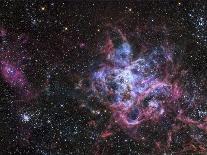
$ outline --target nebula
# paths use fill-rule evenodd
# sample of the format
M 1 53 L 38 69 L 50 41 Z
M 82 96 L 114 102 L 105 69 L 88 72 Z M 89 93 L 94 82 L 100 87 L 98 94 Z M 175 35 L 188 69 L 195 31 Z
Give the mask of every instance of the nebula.
M 159 136 L 150 137 L 155 144 L 153 145 L 159 145 L 160 150 L 168 150 L 172 142 L 172 135 L 179 127 L 176 126 L 178 120 L 185 124 L 194 125 L 207 132 L 207 126 L 206 122 L 198 122 L 187 117 L 184 113 L 191 107 L 192 103 L 187 102 L 192 99 L 191 93 L 193 90 L 186 89 L 183 80 L 186 75 L 186 70 L 179 68 L 179 62 L 174 62 L 173 51 L 164 46 L 155 46 L 151 47 L 144 52 L 138 52 L 138 56 L 134 57 L 135 52 L 132 47 L 131 43 L 126 39 L 120 31 L 116 31 L 120 38 L 119 42 L 114 42 L 112 38 L 108 37 L 105 45 L 102 51 L 103 57 L 102 61 L 99 65 L 93 72 L 91 76 L 91 88 L 94 93 L 112 113 L 112 117 L 113 123 L 117 124 L 127 134 L 134 139 L 139 141 L 149 138 L 147 135 L 154 134 Z M 162 140 L 163 135 L 167 136 Z M 147 129 L 150 125 L 152 129 Z M 162 149 L 160 147 L 163 145 Z
M 5 80 L 6 81 L 11 85 L 14 87 L 22 88 L 25 87 L 28 82 L 27 81 L 22 71 L 18 68 L 10 63 L 8 63 L 4 61 L 2 61 L 1 64 L 1 68 L 2 74 Z
M 4 28 L 0 28 L 0 34 L 2 41 L 0 45 L 1 50 L 0 51 L 0 75 L 5 83 L 14 90 L 15 90 L 15 94 L 17 94 L 18 101 L 28 101 L 36 97 L 37 93 L 34 87 L 33 89 L 24 70 L 25 68 L 24 66 L 25 62 L 29 60 L 30 58 L 27 53 L 23 48 L 22 44 L 26 44 L 28 37 L 23 34 L 20 35 L 16 38 L 15 36 L 13 40 L 8 36 L 10 35 Z

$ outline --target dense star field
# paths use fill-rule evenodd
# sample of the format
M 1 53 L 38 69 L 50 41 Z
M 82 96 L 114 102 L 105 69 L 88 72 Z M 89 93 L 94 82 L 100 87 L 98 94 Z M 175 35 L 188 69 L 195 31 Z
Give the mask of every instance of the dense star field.
M 168 0 L 164 1 L 143 0 L 131 1 L 69 1 L 58 1 L 34 0 L 30 1 L 16 0 L 1 0 L 0 5 L 0 149 L 0 154 L 18 154 L 23 155 L 27 154 L 48 155 L 79 155 L 86 154 L 90 155 L 163 154 L 192 154 L 207 153 L 207 7 L 207 1 L 203 0 L 189 1 L 180 0 L 172 1 Z

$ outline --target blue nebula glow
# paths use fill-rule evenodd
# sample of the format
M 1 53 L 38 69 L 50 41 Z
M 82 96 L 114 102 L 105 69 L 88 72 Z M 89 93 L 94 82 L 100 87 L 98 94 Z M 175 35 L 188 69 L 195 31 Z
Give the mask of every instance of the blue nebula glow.
M 93 87 L 94 91 L 98 92 L 98 94 L 105 95 L 110 94 L 110 100 L 111 104 L 117 105 L 122 104 L 130 111 L 128 117 L 132 120 L 136 119 L 139 113 L 139 109 L 137 107 L 133 107 L 137 102 L 137 97 L 145 97 L 145 95 L 155 96 L 155 98 L 157 94 L 169 95 L 167 92 L 167 87 L 159 79 L 159 74 L 156 69 L 160 65 L 166 62 L 166 58 L 165 53 L 162 48 L 155 48 L 149 53 L 141 56 L 136 60 L 132 62 L 132 53 L 130 45 L 126 42 L 116 49 L 110 61 L 111 61 L 116 65 L 112 66 L 106 64 L 102 64 L 102 67 L 97 71 L 93 73 Z M 153 108 L 157 108 L 159 102 L 153 100 L 149 105 Z
M 115 52 L 113 59 L 113 60 L 115 64 L 116 65 L 120 66 L 124 66 L 129 65 L 131 57 L 131 53 L 132 54 L 130 45 L 126 42 L 122 44 L 121 45 L 121 46 L 116 49 Z

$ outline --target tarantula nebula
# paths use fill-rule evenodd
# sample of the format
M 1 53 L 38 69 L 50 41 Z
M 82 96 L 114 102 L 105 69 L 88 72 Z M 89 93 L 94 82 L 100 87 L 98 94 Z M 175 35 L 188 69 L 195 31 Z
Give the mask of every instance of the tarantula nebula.
M 182 68 L 181 62 L 175 60 L 174 46 L 171 46 L 167 39 L 163 39 L 162 43 L 155 45 L 156 44 L 143 43 L 142 47 L 138 50 L 131 41 L 127 40 L 127 36 L 123 34 L 120 30 L 114 30 L 115 35 L 111 36 L 109 32 L 106 38 L 105 45 L 101 47 L 102 58 L 100 64 L 93 71 L 91 77 L 91 88 L 96 96 L 98 96 L 106 107 L 111 111 L 113 123 L 119 126 L 128 136 L 141 143 L 149 143 L 154 147 L 149 148 L 164 151 L 171 150 L 176 151 L 187 148 L 187 149 L 197 151 L 205 150 L 207 142 L 205 137 L 207 132 L 206 115 L 198 118 L 193 118 L 192 116 L 198 107 L 204 104 L 206 97 L 202 97 L 198 90 L 200 85 L 186 79 L 189 75 L 188 71 Z M 187 134 L 187 138 L 182 140 L 182 137 Z M 200 94 L 197 96 L 191 94 L 195 93 Z M 200 134 L 200 139 L 199 136 L 196 134 Z

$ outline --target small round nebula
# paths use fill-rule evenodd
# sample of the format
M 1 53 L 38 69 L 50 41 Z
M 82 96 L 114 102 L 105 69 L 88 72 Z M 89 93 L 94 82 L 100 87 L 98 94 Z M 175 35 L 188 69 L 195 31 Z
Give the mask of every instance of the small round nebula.
M 3 76 L 5 80 L 6 81 L 12 86 L 14 87 L 21 88 L 25 87 L 27 84 L 28 83 L 24 75 L 24 74 L 21 69 L 20 69 L 14 65 L 8 62 L 2 61 L 1 64 L 1 73 Z
M 6 61 L 1 61 L 1 75 L 3 78 L 5 82 L 9 84 L 9 86 L 13 87 L 16 91 L 18 95 L 21 99 L 22 101 L 27 100 L 27 101 L 37 96 L 37 94 L 33 88 L 31 88 L 31 86 L 26 77 L 23 71 L 18 67 L 14 64 L 10 62 Z

